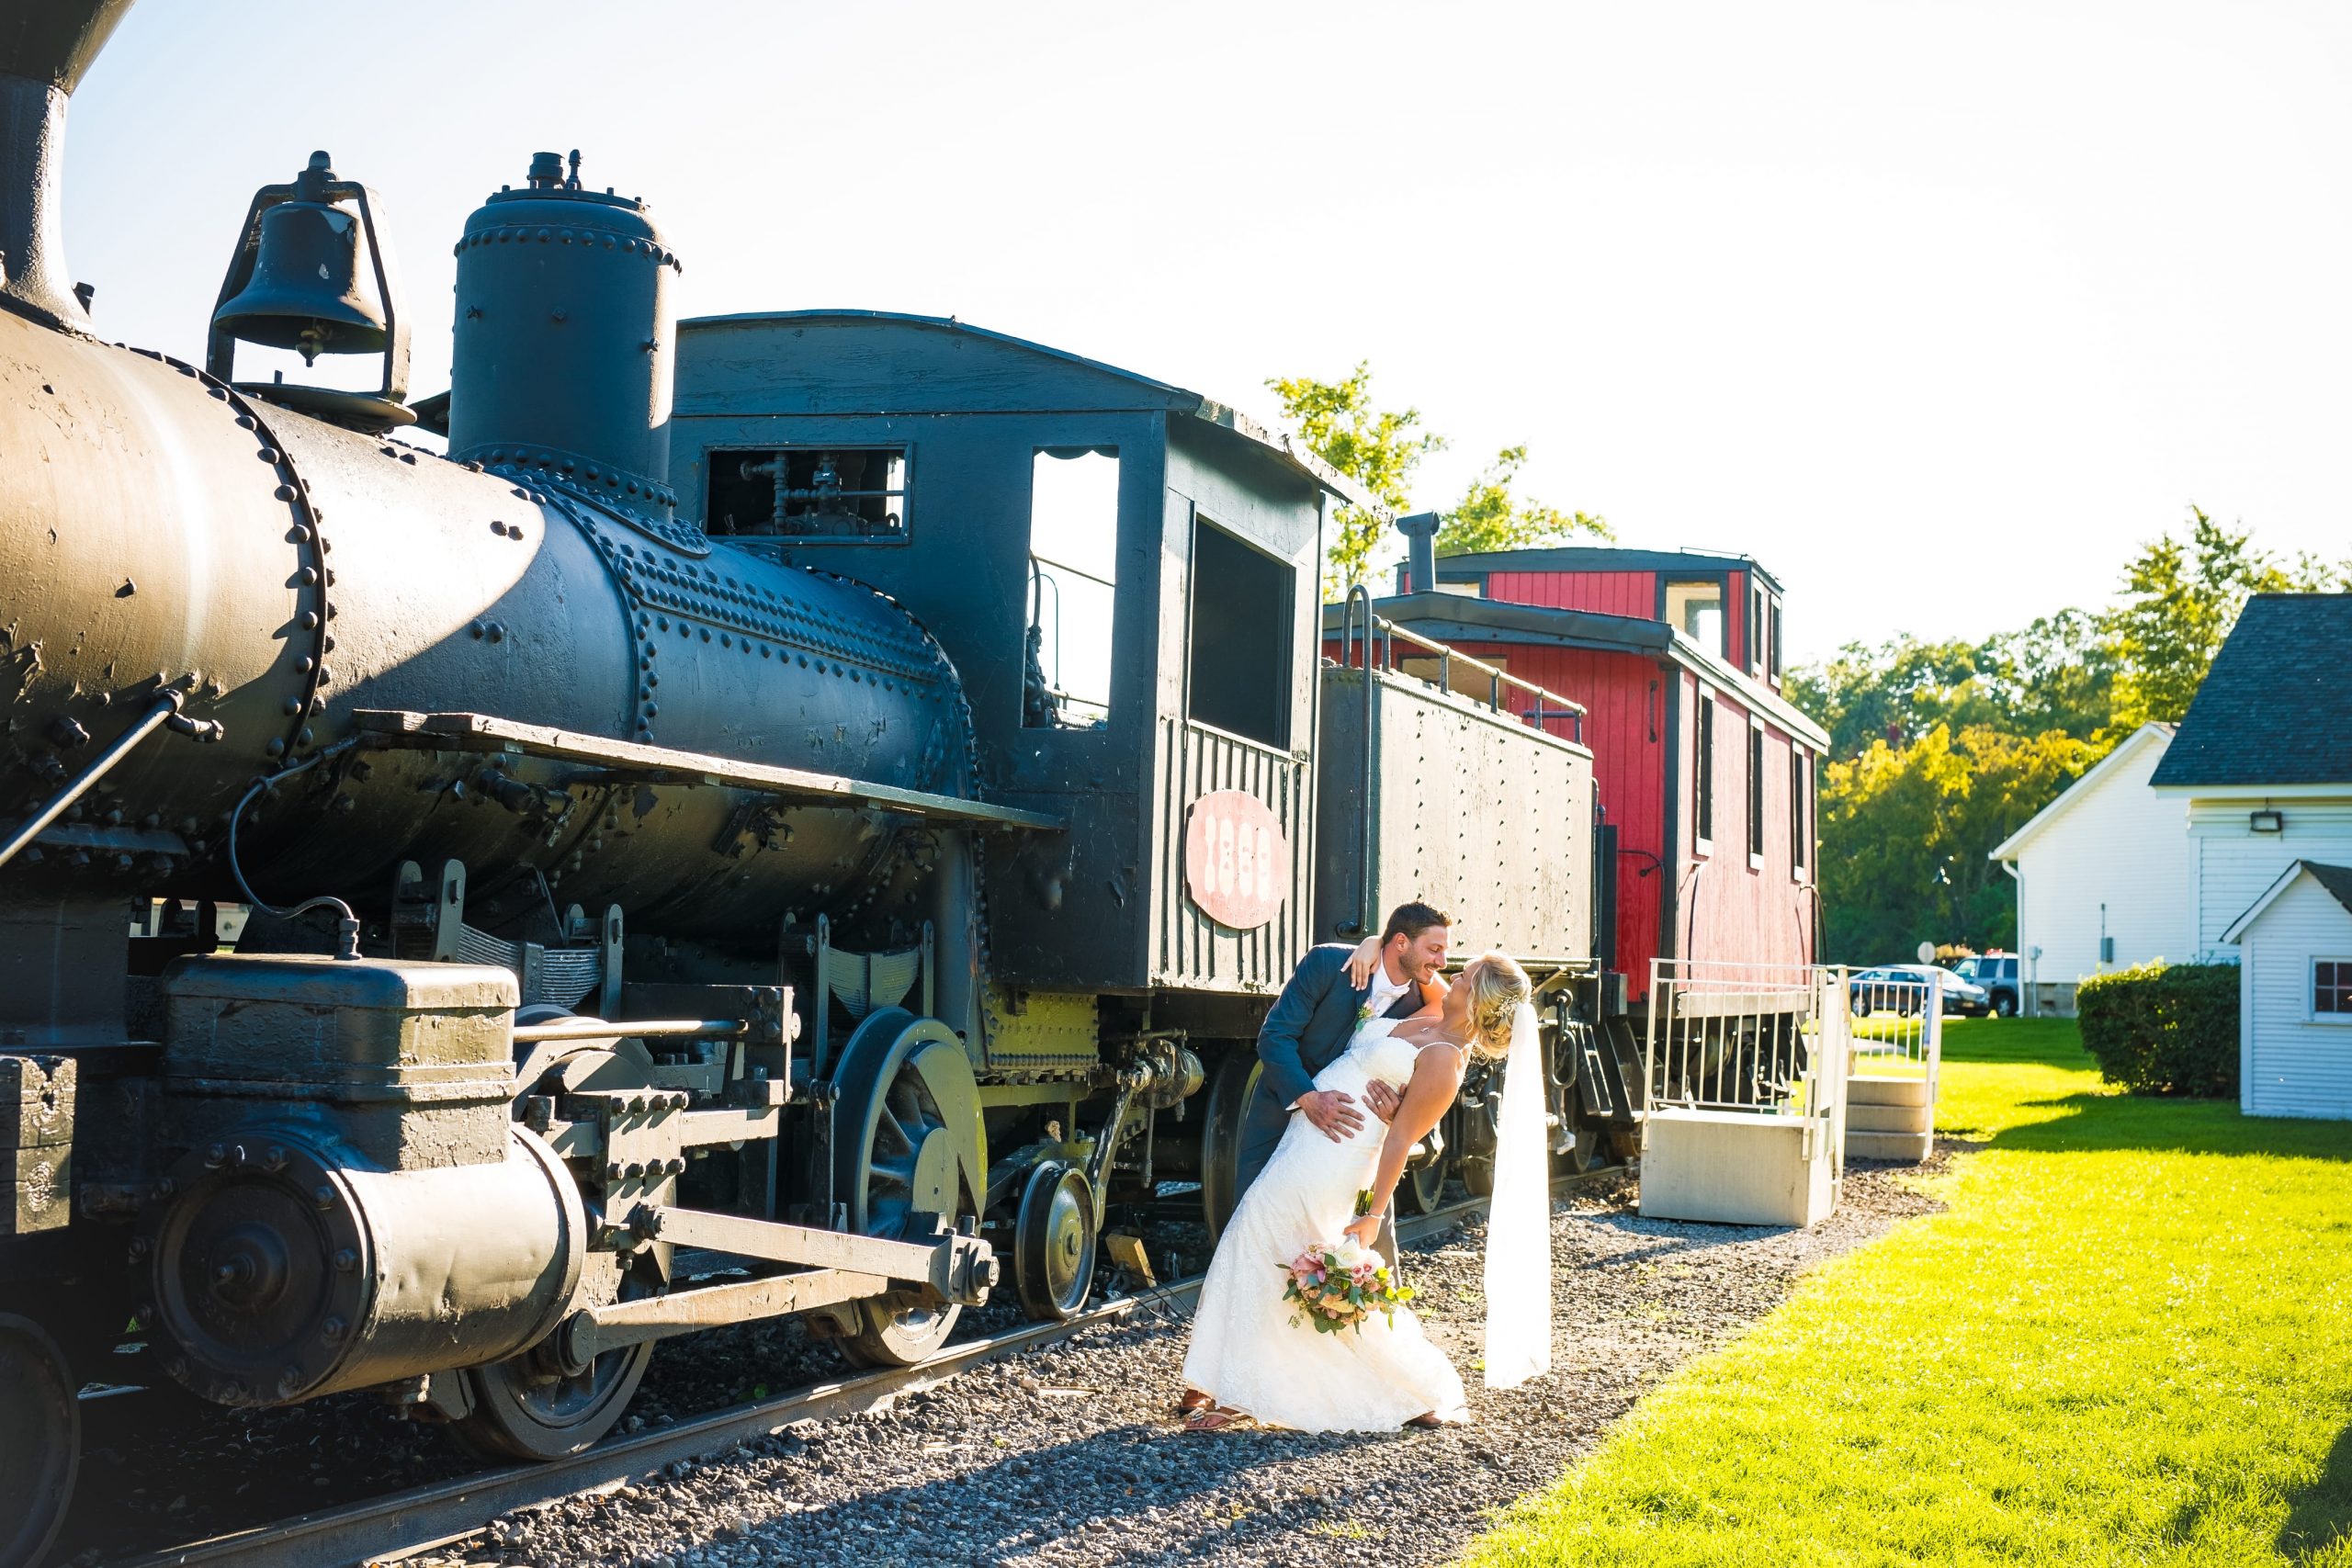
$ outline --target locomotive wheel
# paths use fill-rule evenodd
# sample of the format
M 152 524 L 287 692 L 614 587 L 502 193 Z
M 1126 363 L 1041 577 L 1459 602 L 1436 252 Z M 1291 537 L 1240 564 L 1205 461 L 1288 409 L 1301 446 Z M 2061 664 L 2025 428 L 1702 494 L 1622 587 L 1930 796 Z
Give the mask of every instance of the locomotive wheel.
M 1289 1112 L 1262 1089 L 1262 1064 L 1252 1050 L 1238 1049 L 1227 1053 L 1215 1070 L 1207 1089 L 1201 1166 L 1204 1219 L 1213 1242 L 1222 1232 L 1240 1197 L 1265 1165 L 1286 1129 Z
M 76 1383 L 56 1342 L 31 1319 L 0 1313 L 0 1563 L 12 1568 L 39 1562 L 63 1520 L 76 1479 L 81 1438 Z
M 985 1135 L 976 1083 L 964 1045 L 944 1025 L 893 1007 L 871 1013 L 845 1045 L 835 1077 L 835 1190 L 849 1205 L 849 1229 L 867 1235 L 926 1242 L 972 1207 L 966 1198 L 985 1190 Z M 857 1326 L 840 1340 L 852 1360 L 869 1366 L 911 1366 L 927 1359 L 943 1346 L 960 1314 L 959 1305 L 908 1305 L 883 1300 L 854 1303 Z
M 460 1443 L 483 1457 L 544 1462 L 580 1452 L 603 1438 L 620 1420 L 644 1376 L 656 1346 L 649 1342 L 605 1352 L 580 1374 L 568 1374 L 541 1346 L 500 1362 L 463 1372 L 474 1408 L 450 1428 Z M 526 1051 L 518 1073 L 516 1107 L 531 1093 L 646 1087 L 651 1083 L 651 1059 L 639 1042 L 617 1039 L 548 1043 Z M 658 1273 L 636 1269 L 609 1277 L 590 1299 L 628 1299 L 659 1292 L 665 1287 Z M 592 1219 L 616 1205 L 594 1162 L 568 1162 Z M 541 1022 L 573 1016 L 550 1006 L 518 1010 L 517 1022 Z
M 1588 1117 L 1578 1090 L 1571 1085 L 1563 1087 L 1561 1100 L 1563 1126 L 1555 1132 L 1555 1143 L 1566 1142 L 1566 1147 L 1556 1147 L 1551 1158 L 1554 1176 L 1580 1176 L 1592 1168 L 1600 1156 L 1600 1131 Z
M 650 1342 L 605 1352 L 579 1375 L 569 1375 L 535 1350 L 463 1373 L 473 1399 L 473 1410 L 451 1428 L 465 1446 L 484 1457 L 544 1462 L 577 1454 L 601 1438 L 617 1423 L 642 1381 L 655 1346 Z M 633 1273 L 624 1277 L 620 1297 L 628 1299 L 656 1292 Z
M 1084 1170 L 1056 1161 L 1046 1161 L 1031 1173 L 1018 1213 L 1015 1234 L 1014 1277 L 1025 1314 L 1035 1320 L 1068 1321 L 1082 1311 L 1091 1290 L 1099 1252 L 1093 1191 Z

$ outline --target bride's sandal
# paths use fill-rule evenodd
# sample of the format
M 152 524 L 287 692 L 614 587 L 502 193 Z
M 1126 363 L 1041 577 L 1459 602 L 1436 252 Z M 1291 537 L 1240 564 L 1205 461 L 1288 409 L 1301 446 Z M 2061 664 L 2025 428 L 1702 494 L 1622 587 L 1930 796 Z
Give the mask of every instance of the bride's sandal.
M 1447 1418 L 1430 1411 L 1408 1419 L 1406 1424 L 1407 1427 L 1427 1430 L 1436 1430 L 1469 1425 L 1465 1418 Z
M 1227 1407 L 1206 1404 L 1193 1410 L 1183 1418 L 1182 1427 L 1186 1432 L 1207 1433 L 1220 1430 L 1247 1419 L 1245 1413 Z

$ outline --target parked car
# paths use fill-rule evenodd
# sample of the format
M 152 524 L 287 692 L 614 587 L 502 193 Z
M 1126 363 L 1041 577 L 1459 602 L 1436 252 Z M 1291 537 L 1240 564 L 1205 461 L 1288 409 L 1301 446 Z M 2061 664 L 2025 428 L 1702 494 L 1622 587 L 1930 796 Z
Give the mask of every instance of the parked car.
M 1880 966 L 1854 973 L 1849 979 L 1849 1009 L 1855 1017 L 1868 1017 L 1874 1011 L 1889 1011 L 1904 1017 L 1918 1012 L 1924 1006 L 1931 981 L 1940 975 L 1942 1011 L 1980 1017 L 1993 1010 L 1988 990 L 1950 969 L 1914 964 Z
M 2018 956 L 1996 953 L 1969 957 L 1959 961 L 1952 968 L 1966 980 L 1984 988 L 1988 995 L 1992 1014 L 2004 1018 L 2015 1016 L 2019 1010 L 2021 994 Z

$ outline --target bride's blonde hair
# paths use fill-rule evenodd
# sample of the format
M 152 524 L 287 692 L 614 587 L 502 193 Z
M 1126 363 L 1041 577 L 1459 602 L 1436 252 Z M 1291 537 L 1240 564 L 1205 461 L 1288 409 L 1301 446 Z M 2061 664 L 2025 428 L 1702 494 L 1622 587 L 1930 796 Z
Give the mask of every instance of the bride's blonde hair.
M 1532 983 L 1523 968 L 1507 953 L 1490 951 L 1476 960 L 1477 975 L 1471 984 L 1469 1019 L 1473 1031 L 1471 1050 L 1482 1056 L 1498 1061 L 1507 1056 L 1516 1009 L 1532 998 Z

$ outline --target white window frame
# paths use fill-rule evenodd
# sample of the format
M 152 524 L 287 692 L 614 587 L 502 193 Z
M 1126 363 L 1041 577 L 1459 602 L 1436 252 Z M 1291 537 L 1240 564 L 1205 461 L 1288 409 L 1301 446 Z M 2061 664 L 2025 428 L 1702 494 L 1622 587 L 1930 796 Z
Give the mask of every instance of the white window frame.
M 2316 1005 L 2318 986 L 2317 966 L 2324 963 L 2334 964 L 2352 970 L 2352 954 L 2340 955 L 2325 953 L 2316 953 L 2309 956 L 2305 965 L 2304 1002 L 2306 1021 L 2324 1026 L 2352 1026 L 2352 1012 L 2327 1014 L 2319 1012 Z

